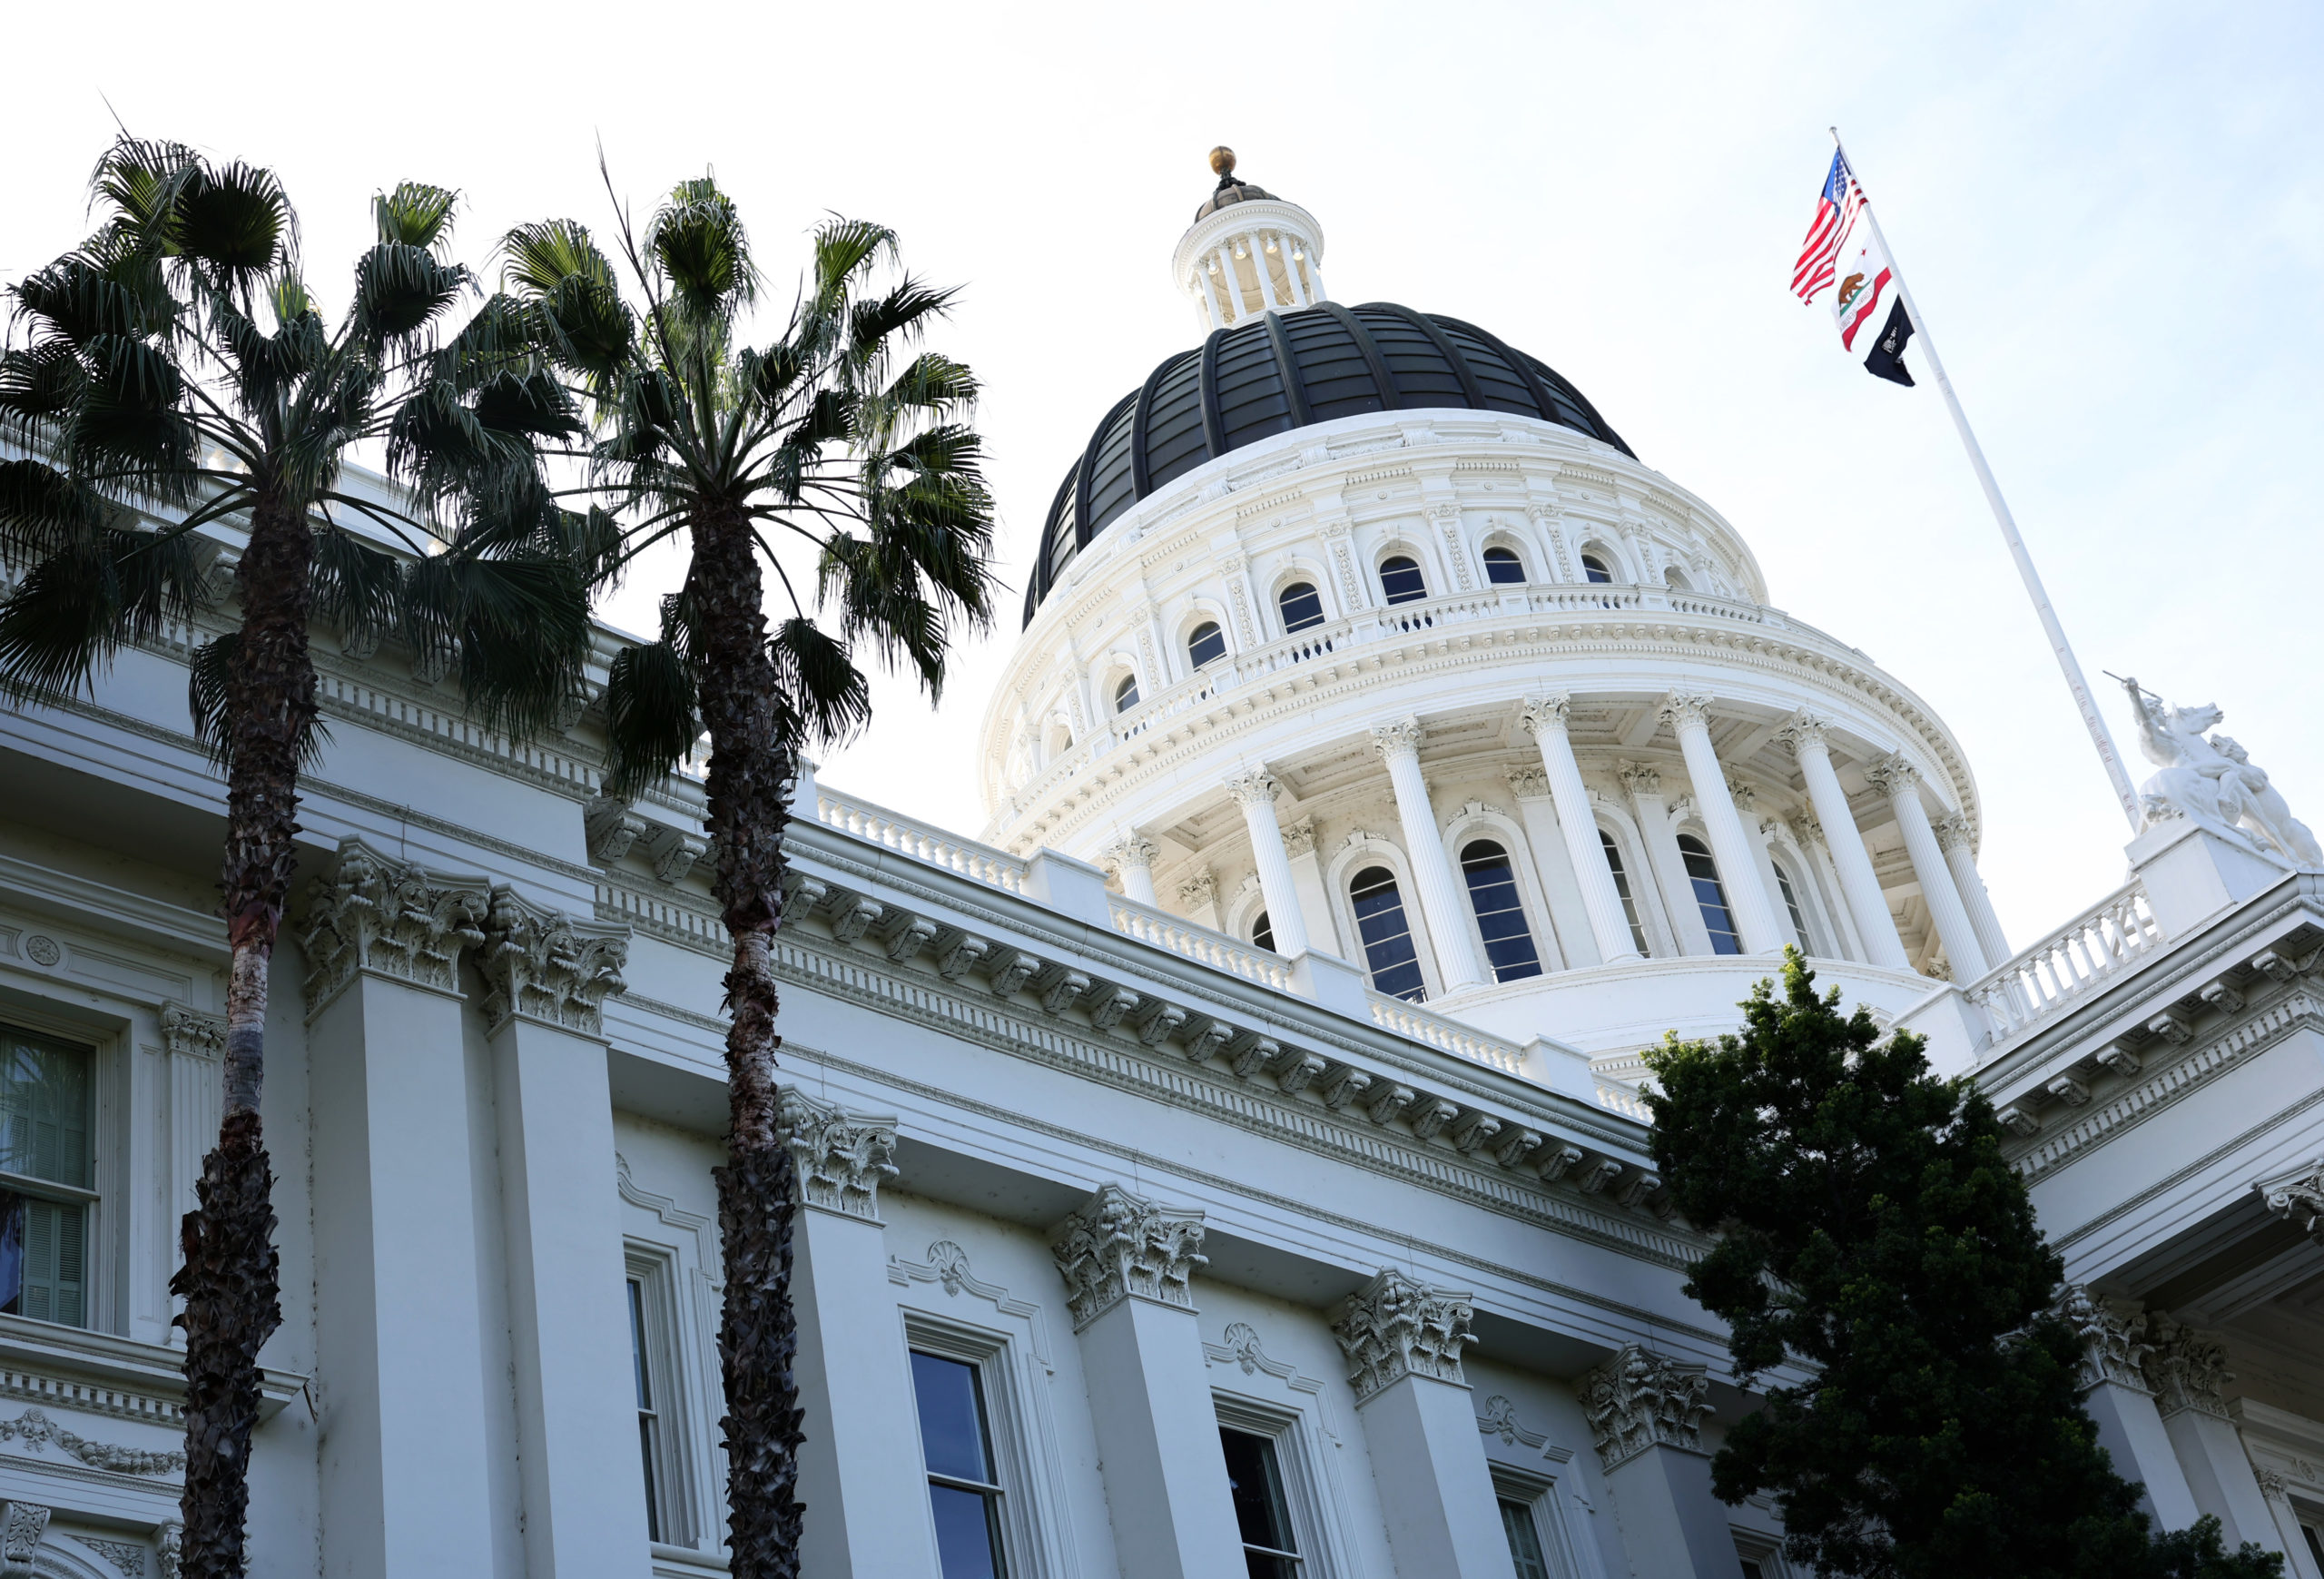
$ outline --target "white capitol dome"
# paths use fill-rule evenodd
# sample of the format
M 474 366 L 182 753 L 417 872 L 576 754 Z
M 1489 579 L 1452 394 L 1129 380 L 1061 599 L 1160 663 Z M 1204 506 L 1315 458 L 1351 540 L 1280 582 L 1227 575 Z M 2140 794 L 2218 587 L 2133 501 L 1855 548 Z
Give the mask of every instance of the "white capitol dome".
M 1732 1028 L 1736 1004 L 1785 944 L 1798 943 L 1847 998 L 1894 1017 L 1945 978 L 1968 982 L 2010 954 L 1975 867 L 1978 794 L 1957 740 L 1925 704 L 1857 650 L 1780 612 L 1744 539 L 1713 507 L 1640 462 L 1571 384 L 1478 327 L 1381 303 L 1345 309 L 1324 293 L 1321 227 L 1300 207 L 1232 180 L 1224 180 L 1176 250 L 1174 270 L 1207 333 L 1108 412 L 1052 507 L 1018 646 L 985 715 L 979 767 L 991 843 L 1024 855 L 1043 845 L 1104 865 L 1155 934 L 1188 952 L 1273 952 L 1294 974 L 1353 962 L 1385 1023 L 1411 1001 L 1521 1045 L 1539 1037 L 1593 1055 L 1610 1074 L 1671 1027 L 1691 1035 Z

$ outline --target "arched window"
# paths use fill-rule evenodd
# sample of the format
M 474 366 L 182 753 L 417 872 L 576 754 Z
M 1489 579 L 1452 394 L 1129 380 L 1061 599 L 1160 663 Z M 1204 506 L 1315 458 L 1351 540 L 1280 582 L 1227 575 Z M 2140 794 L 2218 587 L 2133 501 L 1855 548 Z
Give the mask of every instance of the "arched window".
M 1379 571 L 1384 599 L 1390 606 L 1426 598 L 1427 590 L 1421 568 L 1411 557 L 1397 554 L 1382 562 Z
M 1138 706 L 1139 696 L 1135 675 L 1125 675 L 1116 686 L 1113 701 L 1116 714 L 1124 714 Z
M 1373 866 L 1360 871 L 1351 883 L 1350 894 L 1374 988 L 1384 993 L 1415 1002 L 1425 998 L 1425 987 L 1409 923 L 1394 875 L 1385 866 Z
M 1278 604 L 1286 634 L 1295 633 L 1324 623 L 1325 616 L 1316 587 L 1305 581 L 1298 581 L 1286 586 L 1278 593 Z
M 1650 954 L 1637 906 L 1619 849 L 1610 833 L 1600 827 L 1600 835 L 1606 860 L 1631 934 L 1634 946 L 1642 957 Z
M 1691 834 L 1680 834 L 1677 842 L 1715 954 L 1740 954 L 1744 952 L 1732 912 L 1728 905 L 1716 864 L 1704 842 Z
M 1602 557 L 1595 553 L 1585 552 L 1580 556 L 1586 581 L 1592 583 L 1612 583 L 1614 577 Z
M 1782 863 L 1771 861 L 1780 896 L 1784 903 L 1799 947 L 1803 954 L 1813 952 L 1807 926 L 1790 876 Z
M 1251 940 L 1255 946 L 1272 952 L 1275 952 L 1275 942 L 1269 916 L 1264 909 L 1257 913 L 1253 922 Z
M 1667 587 L 1676 590 L 1689 591 L 1693 590 L 1690 580 L 1681 569 L 1675 566 L 1665 567 L 1664 579 Z
M 1205 621 L 1195 627 L 1188 637 L 1188 652 L 1193 666 L 1198 669 L 1222 659 L 1226 653 L 1226 646 L 1221 627 L 1216 622 Z
M 1542 974 L 1540 958 L 1529 931 L 1510 856 L 1498 842 L 1482 839 L 1468 844 L 1462 853 L 1462 865 L 1482 937 L 1497 982 L 1508 982 Z
M 1523 564 L 1514 550 L 1503 546 L 1493 546 L 1484 549 L 1482 557 L 1486 569 L 1489 584 L 1521 585 L 1527 578 Z

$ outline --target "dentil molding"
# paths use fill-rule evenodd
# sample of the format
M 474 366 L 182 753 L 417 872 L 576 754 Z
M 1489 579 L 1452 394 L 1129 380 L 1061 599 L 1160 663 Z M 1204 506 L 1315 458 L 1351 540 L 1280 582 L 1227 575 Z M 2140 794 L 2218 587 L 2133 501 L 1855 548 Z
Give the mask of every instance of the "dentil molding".
M 1699 1428 L 1702 1418 L 1715 1412 L 1709 1401 L 1707 1367 L 1681 1364 L 1638 1345 L 1630 1345 L 1581 1380 L 1579 1396 L 1604 1467 L 1610 1470 L 1653 1446 L 1669 1446 L 1693 1453 L 1704 1453 Z
M 1189 1277 L 1208 1259 L 1198 1252 L 1205 1232 L 1202 1212 L 1165 1209 L 1110 1181 L 1058 1226 L 1050 1248 L 1068 1288 L 1068 1303 L 1077 1333 L 1128 1298 L 1139 1298 L 1193 1312 Z
M 1474 1315 L 1470 1295 L 1433 1288 L 1393 1268 L 1384 1268 L 1361 1289 L 1348 1298 L 1332 1328 L 1344 1357 L 1359 1406 L 1407 1375 L 1465 1386 L 1461 1357 L 1465 1347 L 1477 1340 L 1471 1330 Z

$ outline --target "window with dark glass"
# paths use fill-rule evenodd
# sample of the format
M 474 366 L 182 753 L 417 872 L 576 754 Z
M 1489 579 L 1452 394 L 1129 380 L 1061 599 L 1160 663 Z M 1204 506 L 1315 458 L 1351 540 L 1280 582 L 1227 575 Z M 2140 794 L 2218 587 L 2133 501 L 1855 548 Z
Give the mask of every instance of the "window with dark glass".
M 1317 588 L 1311 584 L 1300 580 L 1285 587 L 1278 595 L 1278 605 L 1286 634 L 1295 633 L 1324 623 L 1325 616 Z
M 1525 1501 L 1503 1495 L 1497 1500 L 1517 1579 L 1551 1579 L 1547 1557 L 1532 1507 Z
M 1216 622 L 1206 621 L 1195 627 L 1188 638 L 1189 658 L 1196 668 L 1201 668 L 1222 658 L 1226 653 L 1226 645 L 1221 628 Z
M 1490 583 L 1506 585 L 1524 583 L 1527 579 L 1523 565 L 1514 550 L 1501 545 L 1484 548 L 1482 556 Z
M 87 1211 L 96 1197 L 92 1186 L 90 1049 L 0 1026 L 0 1312 L 79 1327 L 87 1324 Z
M 1220 1433 L 1239 1532 L 1246 1556 L 1247 1579 L 1297 1579 L 1302 1571 L 1274 1441 L 1266 1436 L 1221 1426 Z
M 941 1579 L 1004 1579 L 1007 1572 L 1001 1525 L 1002 1489 L 998 1482 L 980 1369 L 975 1364 L 913 1350 L 911 1358 L 921 1436 L 937 1537 Z
M 1393 874 L 1386 867 L 1375 866 L 1360 871 L 1351 883 L 1350 894 L 1374 988 L 1384 993 L 1417 1002 L 1425 997 L 1425 986 L 1406 914 Z
M 1741 1559 L 1740 1565 L 1744 1579 L 1764 1579 L 1764 1566 L 1757 1559 Z
M 1808 930 L 1789 874 L 1781 864 L 1771 862 L 1780 896 L 1784 903 L 1798 945 L 1803 953 L 1811 952 Z
M 1713 856 L 1702 841 L 1691 834 L 1680 834 L 1676 841 L 1715 954 L 1739 954 L 1744 952 Z
M 628 1278 L 626 1287 L 632 1338 L 636 1403 L 649 1541 L 663 1541 L 660 1423 L 649 1366 L 645 1312 L 645 1290 L 641 1278 Z
M 1581 563 L 1584 572 L 1586 581 L 1592 583 L 1612 583 L 1614 577 L 1604 560 L 1599 555 L 1585 553 L 1581 556 Z
M 1639 912 L 1619 848 L 1610 833 L 1601 828 L 1600 834 L 1601 844 L 1613 882 L 1636 949 L 1642 957 L 1649 953 Z
M 2300 1528 L 2306 1543 L 2319 1569 L 2324 1569 L 2324 1535 L 2320 1535 L 2315 1526 L 2303 1524 Z
M 1257 913 L 1252 927 L 1252 941 L 1256 946 L 1273 952 L 1275 948 L 1275 942 L 1268 913 L 1263 910 Z
M 1497 982 L 1541 975 L 1541 960 L 1528 928 L 1511 858 L 1502 844 L 1489 839 L 1471 842 L 1462 852 L 1462 870 L 1483 943 Z
M 1118 714 L 1126 713 L 1138 706 L 1139 696 L 1135 676 L 1124 676 L 1116 687 L 1114 696 L 1114 706 Z
M 1379 571 L 1384 598 L 1388 604 L 1393 605 L 1423 599 L 1428 595 L 1422 569 L 1411 557 L 1396 555 L 1382 562 Z

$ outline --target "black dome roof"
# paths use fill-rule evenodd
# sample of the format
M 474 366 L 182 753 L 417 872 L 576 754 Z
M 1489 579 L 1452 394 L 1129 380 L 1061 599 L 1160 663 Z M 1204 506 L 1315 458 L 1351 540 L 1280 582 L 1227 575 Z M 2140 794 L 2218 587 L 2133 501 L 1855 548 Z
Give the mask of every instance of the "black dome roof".
M 1270 312 L 1212 333 L 1202 346 L 1169 357 L 1102 419 L 1050 508 L 1025 600 L 1026 624 L 1077 553 L 1134 503 L 1210 459 L 1275 434 L 1334 419 L 1397 409 L 1452 408 L 1510 412 L 1552 421 L 1633 454 L 1580 391 L 1549 367 L 1467 322 L 1383 302 L 1347 308 L 1329 301 L 1293 312 Z

